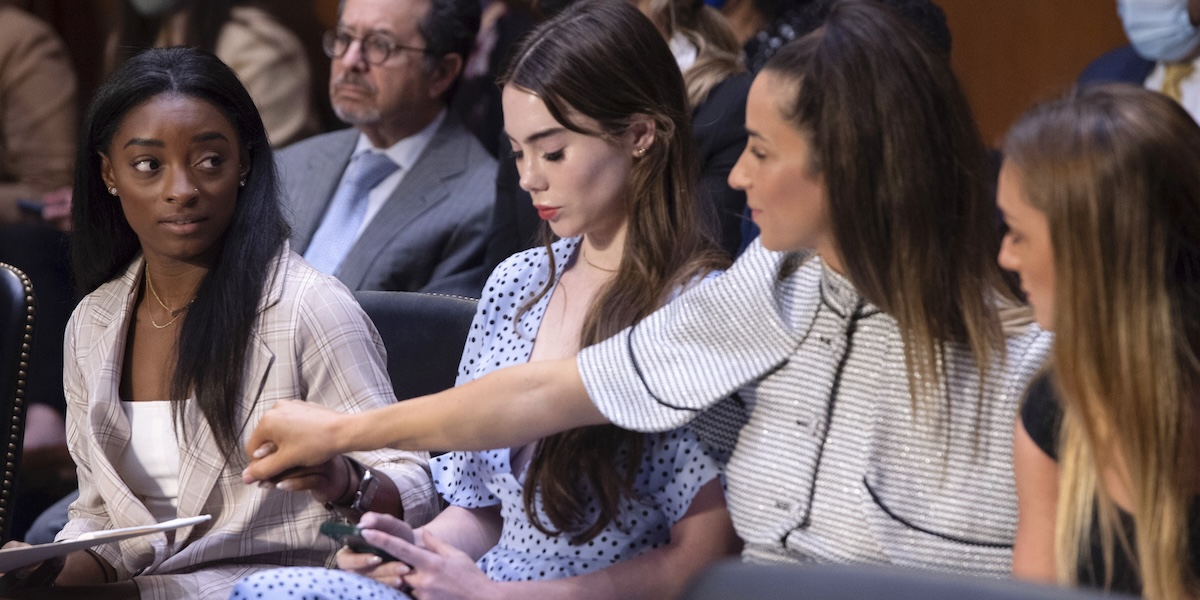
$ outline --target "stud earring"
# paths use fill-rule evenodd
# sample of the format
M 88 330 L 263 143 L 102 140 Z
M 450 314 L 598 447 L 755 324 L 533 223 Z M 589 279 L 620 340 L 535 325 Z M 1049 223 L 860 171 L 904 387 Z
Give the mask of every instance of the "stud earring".
M 646 148 L 642 147 L 641 148 L 637 148 L 634 153 L 636 157 L 641 158 L 645 156 L 646 152 Z
M 118 191 L 116 187 L 110 187 L 109 186 L 108 191 L 112 196 L 116 196 L 118 195 Z
M 246 183 L 246 181 L 244 178 L 239 181 L 239 187 L 245 187 Z

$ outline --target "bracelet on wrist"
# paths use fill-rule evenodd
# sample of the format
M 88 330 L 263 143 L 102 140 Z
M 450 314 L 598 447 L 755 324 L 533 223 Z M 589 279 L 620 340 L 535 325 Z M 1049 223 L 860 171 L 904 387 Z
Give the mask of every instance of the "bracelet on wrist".
M 380 484 L 378 479 L 371 470 L 352 459 L 346 457 L 353 469 L 358 473 L 357 484 L 351 489 L 351 493 L 335 502 L 327 503 L 326 508 L 333 511 L 346 520 L 356 522 L 370 507 Z
M 353 502 L 365 470 L 361 464 L 347 456 L 342 455 L 342 458 L 346 468 L 346 480 L 341 494 L 336 498 L 329 501 L 329 503 L 338 506 L 348 506 Z

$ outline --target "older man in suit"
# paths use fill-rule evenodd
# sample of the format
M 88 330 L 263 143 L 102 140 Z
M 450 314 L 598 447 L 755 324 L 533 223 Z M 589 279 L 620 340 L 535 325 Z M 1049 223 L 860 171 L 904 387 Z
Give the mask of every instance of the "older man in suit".
M 480 24 L 479 0 L 343 0 L 336 30 L 326 33 L 323 46 L 332 60 L 330 94 L 336 114 L 354 127 L 312 138 L 280 151 L 279 158 L 293 229 L 293 247 L 318 269 L 334 275 L 354 291 L 375 289 L 438 292 L 477 297 L 488 273 L 483 259 L 494 196 L 496 161 L 446 108 L 448 97 L 457 82 Z

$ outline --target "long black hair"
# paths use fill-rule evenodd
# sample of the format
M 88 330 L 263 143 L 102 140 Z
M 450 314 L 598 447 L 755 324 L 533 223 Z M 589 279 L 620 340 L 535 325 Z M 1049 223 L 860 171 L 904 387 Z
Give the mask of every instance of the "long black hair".
M 248 344 L 271 261 L 278 255 L 290 233 L 280 207 L 276 170 L 265 128 L 250 97 L 233 72 L 210 52 L 187 48 L 150 49 L 126 61 L 98 91 L 87 112 L 78 143 L 73 201 L 72 253 L 76 280 L 83 294 L 122 274 L 141 249 L 139 240 L 126 219 L 120 204 L 109 195 L 101 175 L 101 153 L 107 153 L 113 136 L 130 110 L 162 94 L 176 94 L 203 100 L 218 109 L 236 129 L 242 156 L 248 157 L 249 172 L 239 192 L 235 210 L 212 268 L 201 282 L 180 333 L 171 396 L 179 400 L 193 394 L 219 445 L 230 455 L 239 455 L 237 411 Z M 182 413 L 176 404 L 173 410 L 177 423 Z

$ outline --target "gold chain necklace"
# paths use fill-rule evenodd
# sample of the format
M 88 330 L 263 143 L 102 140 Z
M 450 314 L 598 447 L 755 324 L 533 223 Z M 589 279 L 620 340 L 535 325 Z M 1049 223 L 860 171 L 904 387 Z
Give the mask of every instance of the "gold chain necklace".
M 157 293 L 152 283 L 152 280 L 147 266 L 145 269 L 145 274 L 147 286 L 155 300 L 172 316 L 171 320 L 166 323 L 161 325 L 156 322 L 153 317 L 152 311 L 148 311 L 152 325 L 157 329 L 164 329 L 170 326 L 176 322 L 190 306 L 195 300 L 195 296 L 185 305 L 177 309 L 172 309 L 166 305 Z
M 587 259 L 586 255 L 582 248 L 580 250 L 580 256 L 585 263 L 596 269 L 600 271 L 611 273 L 616 273 L 619 269 L 610 269 L 598 266 L 593 263 Z

